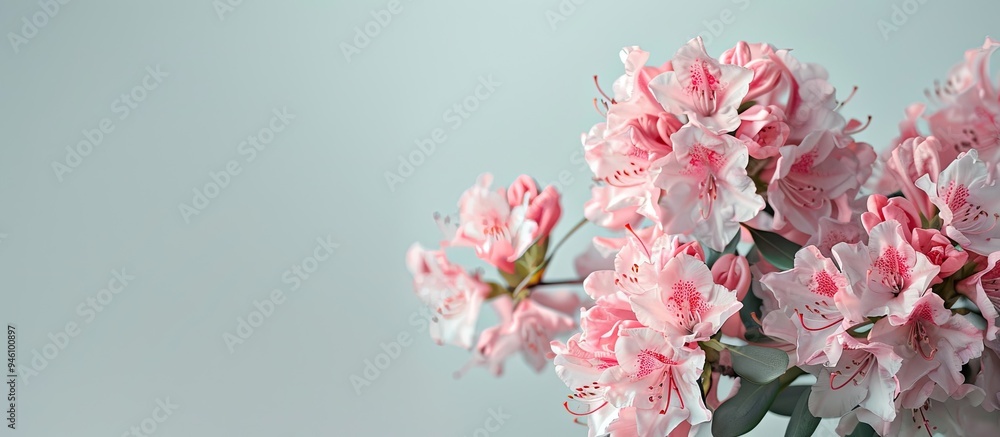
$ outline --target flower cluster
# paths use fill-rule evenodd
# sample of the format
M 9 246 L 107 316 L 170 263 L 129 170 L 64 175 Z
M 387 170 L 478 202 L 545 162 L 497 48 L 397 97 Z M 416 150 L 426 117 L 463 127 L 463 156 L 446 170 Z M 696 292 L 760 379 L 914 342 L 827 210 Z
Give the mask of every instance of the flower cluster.
M 839 101 L 823 67 L 802 62 L 772 45 L 740 42 L 715 59 L 696 37 L 662 65 L 648 65 L 650 54 L 634 46 L 621 50 L 624 74 L 614 81 L 611 90 L 593 101 L 603 119 L 582 136 L 584 155 L 595 180 L 580 226 L 588 222 L 605 229 L 576 263 L 578 279 L 547 281 L 547 266 L 562 242 L 549 246 L 550 235 L 561 214 L 559 195 L 550 187 L 540 192 L 532 179 L 523 175 L 508 189 L 493 190 L 487 174 L 461 197 L 458 221 L 441 220 L 447 247 L 472 247 L 479 258 L 494 267 L 502 281 L 491 282 L 448 261 L 444 252 L 411 247 L 407 260 L 418 296 L 433 309 L 432 339 L 474 349 L 470 366 L 485 365 L 499 375 L 506 358 L 519 351 L 535 370 L 551 366 L 571 391 L 563 407 L 594 436 L 691 436 L 710 425 L 713 435 L 740 435 L 751 431 L 769 411 L 791 417 L 787 435 L 811 435 L 822 418 L 839 419 L 838 432 L 845 435 L 993 435 L 1000 424 L 1000 219 L 1000 85 L 990 78 L 988 61 L 1000 44 L 988 38 L 982 48 L 972 50 L 932 94 L 936 110 L 911 105 L 898 137 L 880 157 L 869 144 L 853 140 L 868 124 L 840 115 L 850 96 Z M 482 331 L 474 343 L 479 308 L 490 300 L 501 323 Z M 551 291 L 551 286 L 582 284 L 586 303 L 570 290 Z
M 475 345 L 469 366 L 483 365 L 499 376 L 507 358 L 519 352 L 532 367 L 539 371 L 545 367 L 551 338 L 576 326 L 570 314 L 579 307 L 579 299 L 574 293 L 543 291 L 527 294 L 528 287 L 541 288 L 545 285 L 539 280 L 546 264 L 545 257 L 551 232 L 561 216 L 560 194 L 551 185 L 540 192 L 535 181 L 527 176 L 521 176 L 508 188 L 491 189 L 492 175 L 486 173 L 460 198 L 458 223 L 442 218 L 441 225 L 446 234 L 442 246 L 473 248 L 477 256 L 495 268 L 506 281 L 506 285 L 483 281 L 481 272 L 472 273 L 448 260 L 444 250 L 428 250 L 415 243 L 407 253 L 407 266 L 414 278 L 414 288 L 419 298 L 433 313 L 429 326 L 431 337 L 439 344 L 449 344 L 468 349 L 472 348 L 481 307 L 490 299 L 501 323 L 481 332 Z
M 803 241 L 816 234 L 823 220 L 848 221 L 851 215 L 850 203 L 868 177 L 876 155 L 869 145 L 853 141 L 851 134 L 862 128 L 859 122 L 842 117 L 825 70 L 816 65 L 801 62 L 785 51 L 766 44 L 739 43 L 717 59 L 708 55 L 699 37 L 681 48 L 672 59 L 661 66 L 645 66 L 650 54 L 634 46 L 623 49 L 621 56 L 626 72 L 614 82 L 614 96 L 605 96 L 606 120 L 594 126 L 583 138 L 586 159 L 600 185 L 593 188 L 593 196 L 586 206 L 587 219 L 615 230 L 649 220 L 670 234 L 688 235 L 719 252 L 737 235 L 743 222 Z

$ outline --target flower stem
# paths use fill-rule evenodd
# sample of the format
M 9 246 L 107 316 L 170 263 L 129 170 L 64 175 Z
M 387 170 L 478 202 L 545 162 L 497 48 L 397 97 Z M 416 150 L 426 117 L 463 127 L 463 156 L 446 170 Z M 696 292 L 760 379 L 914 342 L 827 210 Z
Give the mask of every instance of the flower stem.
M 568 280 L 552 281 L 541 281 L 535 285 L 537 286 L 543 286 L 566 285 L 579 285 L 583 283 L 585 278 L 581 278 L 577 279 Z

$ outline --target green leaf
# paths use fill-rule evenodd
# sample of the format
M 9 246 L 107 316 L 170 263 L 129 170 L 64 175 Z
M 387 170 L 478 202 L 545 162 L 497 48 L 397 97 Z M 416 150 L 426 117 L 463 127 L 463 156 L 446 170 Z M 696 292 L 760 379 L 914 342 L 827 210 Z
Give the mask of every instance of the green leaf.
M 820 419 L 811 414 L 808 407 L 808 399 L 812 390 L 805 390 L 800 394 L 799 399 L 793 411 L 785 432 L 785 437 L 808 437 L 812 435 L 820 423 Z
M 802 247 L 775 233 L 755 229 L 750 227 L 746 227 L 752 235 L 755 244 L 763 257 L 770 263 L 781 270 L 789 270 L 793 268 L 795 253 Z
M 877 435 L 874 429 L 869 425 L 863 422 L 859 422 L 853 431 L 845 437 L 872 437 Z
M 764 385 L 760 385 L 747 381 L 742 381 L 739 389 L 736 395 L 720 405 L 713 415 L 716 420 L 712 420 L 712 435 L 717 436 L 738 436 L 748 433 L 756 427 L 768 411 L 768 407 L 774 399 L 782 384 L 780 380 L 776 380 Z
M 515 269 L 515 273 L 508 273 L 503 271 L 499 271 L 500 274 L 511 288 L 517 287 L 523 280 L 537 268 L 543 264 L 548 246 L 548 238 L 531 245 L 526 251 L 514 264 Z
M 788 417 L 791 417 L 802 393 L 807 392 L 811 390 L 811 386 L 805 385 L 800 385 L 796 386 L 790 386 L 780 392 L 768 410 L 776 414 Z
M 486 298 L 486 300 L 490 300 L 503 295 L 510 293 L 510 290 L 506 287 L 500 284 L 493 282 L 486 282 L 490 287 L 490 292 Z
M 751 286 L 751 290 L 744 297 L 742 301 L 743 305 L 739 312 L 740 318 L 746 329 L 745 340 L 756 343 L 769 342 L 773 340 L 762 333 L 762 326 L 753 319 L 753 313 L 759 317 L 762 313 L 761 309 L 763 302 L 752 290 L 755 286 Z M 753 278 L 752 282 L 758 282 L 758 278 Z
M 741 113 L 745 111 L 755 105 L 756 105 L 756 101 L 751 100 L 749 101 L 743 102 L 738 108 L 738 113 Z
M 704 248 L 707 265 L 710 269 L 718 259 L 724 254 L 735 254 L 737 246 L 740 241 L 741 232 L 737 232 L 734 237 L 721 252 L 716 251 L 703 244 L 701 246 Z
M 778 378 L 786 372 L 789 362 L 787 353 L 779 349 L 750 345 L 744 346 L 728 346 L 731 356 L 734 371 L 742 377 L 744 381 L 748 380 L 758 384 L 766 384 Z

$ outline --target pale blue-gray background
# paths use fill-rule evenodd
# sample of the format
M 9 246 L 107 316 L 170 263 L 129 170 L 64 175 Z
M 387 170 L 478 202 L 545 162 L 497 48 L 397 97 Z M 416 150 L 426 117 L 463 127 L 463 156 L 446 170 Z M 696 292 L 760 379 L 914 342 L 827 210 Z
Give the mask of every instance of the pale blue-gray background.
M 891 22 L 894 2 L 743 2 L 400 1 L 401 11 L 349 61 L 342 49 L 387 1 L 288 2 L 245 0 L 220 16 L 212 1 L 70 1 L 15 52 L 9 32 L 18 33 L 42 7 L 34 0 L 13 0 L 0 3 L 0 96 L 0 322 L 18 324 L 20 364 L 25 365 L 70 321 L 81 329 L 46 367 L 19 388 L 18 431 L 0 430 L 0 436 L 118 436 L 150 417 L 160 398 L 179 406 L 154 432 L 158 436 L 472 435 L 498 407 L 511 416 L 492 436 L 586 435 L 561 408 L 566 389 L 550 370 L 534 376 L 518 358 L 499 381 L 479 368 L 457 382 L 451 375 L 467 359 L 464 351 L 436 346 L 408 320 L 417 309 L 402 255 L 413 240 L 432 247 L 440 236 L 430 217 L 434 211 L 453 212 L 458 195 L 483 171 L 492 171 L 503 185 L 522 172 L 551 183 L 565 170 L 565 223 L 577 220 L 589 191 L 588 173 L 578 163 L 579 134 L 599 120 L 589 101 L 597 95 L 590 76 L 598 73 L 606 87 L 622 71 L 617 52 L 624 45 L 642 45 L 661 63 L 689 38 L 703 32 L 715 56 L 741 38 L 793 48 L 800 59 L 824 63 L 843 97 L 853 84 L 861 88 L 844 114 L 875 117 L 871 128 L 857 136 L 881 148 L 894 134 L 905 107 L 997 27 L 1000 3 L 925 1 L 885 40 L 876 23 Z M 232 354 L 222 338 L 275 288 L 290 290 L 281 275 L 313 252 L 317 238 L 329 235 L 340 247 Z M 234 159 L 243 169 L 202 212 L 186 223 L 177 207 Z M 51 165 L 107 117 L 116 128 L 60 183 Z M 416 338 L 359 396 L 349 380 L 402 331 Z M 406 180 L 390 189 L 384 176 L 437 127 L 448 137 Z M 241 140 L 267 126 L 274 109 L 286 108 L 297 117 L 250 163 L 237 151 Z M 76 307 L 99 293 L 117 268 L 136 278 L 88 323 Z M 169 74 L 124 120 L 111 106 L 157 65 Z M 456 128 L 442 117 L 490 75 L 502 85 Z M 781 420 L 769 417 L 755 435 L 781 433 Z M 555 261 L 556 276 L 571 274 L 569 256 Z M 585 246 L 582 237 L 567 245 L 566 256 Z M 566 19 L 552 26 L 550 10 Z

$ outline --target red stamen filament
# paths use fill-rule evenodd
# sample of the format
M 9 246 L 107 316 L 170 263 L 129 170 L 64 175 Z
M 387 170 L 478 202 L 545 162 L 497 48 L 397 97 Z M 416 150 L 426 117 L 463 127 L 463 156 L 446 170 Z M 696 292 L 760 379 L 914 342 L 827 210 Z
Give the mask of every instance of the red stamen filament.
M 568 405 L 568 401 L 563 404 L 566 411 L 575 416 L 579 417 L 583 417 L 592 414 L 602 408 L 608 404 L 608 402 L 605 402 L 593 409 L 587 412 L 583 413 L 576 413 L 569 409 Z
M 834 326 L 843 321 L 843 319 L 837 320 L 823 327 L 815 328 L 810 327 L 805 324 L 803 314 L 795 310 L 795 311 L 799 318 L 801 326 L 808 331 L 813 332 L 822 331 L 830 328 Z
M 860 375 L 863 377 L 865 373 L 870 367 L 873 361 L 872 356 L 870 354 L 859 363 L 856 363 L 857 368 L 849 378 L 842 384 L 836 385 L 834 381 L 835 377 L 841 375 L 840 371 L 836 371 L 830 374 L 830 386 L 832 390 L 839 390 L 847 385 Z
M 651 253 L 642 240 L 637 234 L 631 226 L 630 224 L 626 224 L 625 226 L 639 242 L 642 247 L 646 253 L 647 257 L 651 258 Z

